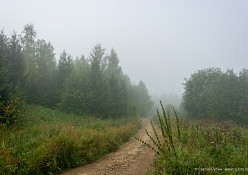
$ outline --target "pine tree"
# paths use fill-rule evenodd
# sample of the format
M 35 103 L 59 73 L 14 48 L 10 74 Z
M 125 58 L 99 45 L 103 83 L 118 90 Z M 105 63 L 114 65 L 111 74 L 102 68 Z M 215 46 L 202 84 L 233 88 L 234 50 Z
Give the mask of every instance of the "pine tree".
M 93 49 L 91 54 L 90 55 L 90 67 L 91 67 L 89 79 L 90 83 L 90 92 L 92 96 L 90 103 L 91 108 L 90 110 L 93 114 L 98 116 L 107 117 L 106 102 L 107 93 L 106 92 L 106 84 L 104 80 L 104 73 L 103 73 L 106 67 L 104 53 L 105 55 L 105 49 L 102 48 L 100 44 L 97 44 Z

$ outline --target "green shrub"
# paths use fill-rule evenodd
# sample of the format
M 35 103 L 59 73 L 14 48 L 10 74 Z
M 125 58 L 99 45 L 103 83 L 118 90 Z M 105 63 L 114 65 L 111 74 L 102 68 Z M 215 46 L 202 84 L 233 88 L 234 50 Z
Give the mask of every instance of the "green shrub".
M 6 102 L 0 101 L 0 128 L 3 127 L 9 127 L 19 122 L 23 119 L 23 116 L 21 110 L 22 104 L 20 100 L 20 98 L 16 97 Z

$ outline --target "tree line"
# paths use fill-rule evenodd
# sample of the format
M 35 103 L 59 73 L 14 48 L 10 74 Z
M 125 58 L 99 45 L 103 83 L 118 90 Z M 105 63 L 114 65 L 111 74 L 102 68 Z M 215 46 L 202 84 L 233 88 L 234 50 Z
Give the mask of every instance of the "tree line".
M 20 35 L 14 33 L 9 37 L 1 30 L 0 39 L 0 99 L 2 106 L 7 105 L 8 102 L 15 97 L 19 97 L 27 103 L 53 108 L 59 108 L 68 112 L 78 114 L 87 114 L 105 118 L 110 117 L 116 117 L 132 115 L 138 115 L 142 117 L 147 117 L 153 105 L 151 98 L 145 85 L 141 80 L 138 85 L 133 84 L 128 76 L 123 73 L 122 69 L 119 65 L 119 60 L 117 54 L 113 48 L 109 54 L 106 54 L 105 50 L 99 43 L 94 47 L 88 58 L 82 56 L 75 59 L 64 50 L 61 54 L 57 63 L 55 56 L 54 49 L 51 43 L 41 39 L 37 39 L 37 35 L 32 24 L 27 24 Z M 1 114 L 4 112 L 1 109 Z
M 185 91 L 183 95 L 183 105 L 186 111 L 186 116 L 189 118 L 198 119 L 210 117 L 212 118 L 224 120 L 233 120 L 240 123 L 248 124 L 248 69 L 244 69 L 239 72 L 239 74 L 234 73 L 234 71 L 229 69 L 225 72 L 218 68 L 211 68 L 207 69 L 200 70 L 195 73 L 191 75 L 189 79 L 185 79 Z

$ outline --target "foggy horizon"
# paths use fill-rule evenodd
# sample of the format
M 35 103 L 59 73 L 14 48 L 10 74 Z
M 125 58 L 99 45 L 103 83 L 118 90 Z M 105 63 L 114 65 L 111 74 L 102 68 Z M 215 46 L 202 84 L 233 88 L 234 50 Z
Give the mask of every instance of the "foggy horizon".
M 184 78 L 188 78 L 199 69 L 217 67 L 225 71 L 229 68 L 234 70 L 237 74 L 242 68 L 247 68 L 248 42 L 248 25 L 247 21 L 248 15 L 248 1 L 242 0 L 234 1 L 230 0 L 224 1 L 198 1 L 194 0 L 188 1 L 143 1 L 139 0 L 135 1 L 112 1 L 108 0 L 104 1 L 21 1 L 14 0 L 12 1 L 0 1 L 2 9 L 0 13 L 0 28 L 4 30 L 5 34 L 10 35 L 15 31 L 19 35 L 26 24 L 32 23 L 37 33 L 37 38 L 52 42 L 51 43 L 54 47 L 57 61 L 63 50 L 72 55 L 74 59 L 83 55 L 87 58 L 95 45 L 99 42 L 105 50 L 107 55 L 113 47 L 117 53 L 123 72 L 131 78 L 131 81 L 138 84 L 141 79 L 146 85 L 151 95 L 174 94 L 182 95 Z

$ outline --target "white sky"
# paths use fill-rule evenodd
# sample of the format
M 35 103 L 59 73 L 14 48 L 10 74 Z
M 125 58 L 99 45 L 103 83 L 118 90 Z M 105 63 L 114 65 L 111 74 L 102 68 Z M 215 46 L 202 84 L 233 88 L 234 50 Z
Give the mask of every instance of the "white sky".
M 228 68 L 233 68 L 235 72 L 239 72 L 242 68 L 248 68 L 248 0 L 66 0 L 0 0 L 0 29 L 4 28 L 5 34 L 11 34 L 14 30 L 19 34 L 26 23 L 33 23 L 39 39 L 44 39 L 52 43 L 58 58 L 60 54 L 64 49 L 74 57 L 82 55 L 88 56 L 94 46 L 99 42 L 109 52 L 112 47 L 116 50 L 120 60 L 120 65 L 125 73 L 136 83 L 143 80 L 152 94 L 173 93 L 182 94 L 184 78 L 188 78 L 193 73 L 202 68 L 219 67 L 225 70 Z

